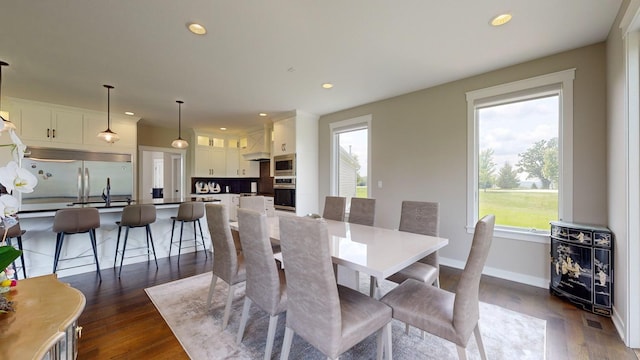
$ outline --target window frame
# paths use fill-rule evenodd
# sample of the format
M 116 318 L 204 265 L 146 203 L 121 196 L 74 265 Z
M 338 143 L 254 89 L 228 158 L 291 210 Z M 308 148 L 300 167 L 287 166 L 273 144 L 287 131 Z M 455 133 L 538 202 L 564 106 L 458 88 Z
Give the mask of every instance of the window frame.
M 467 108 L 467 222 L 466 228 L 468 233 L 473 233 L 478 219 L 479 186 L 478 179 L 479 133 L 477 108 L 537 98 L 554 93 L 559 95 L 560 117 L 558 127 L 559 162 L 558 209 L 559 220 L 568 221 L 573 221 L 573 81 L 575 77 L 575 68 L 472 91 L 466 92 Z M 543 231 L 528 230 L 523 228 L 496 226 L 493 233 L 497 237 L 542 243 L 549 243 L 549 230 Z
M 339 163 L 339 159 L 340 153 L 338 148 L 339 144 L 336 137 L 341 133 L 367 128 L 367 174 L 366 174 L 368 183 L 367 190 L 367 197 L 371 197 L 371 193 L 372 187 L 370 183 L 372 170 L 371 165 L 371 153 L 372 145 L 371 141 L 372 137 L 371 135 L 372 131 L 371 127 L 372 115 L 368 114 L 354 118 L 335 122 L 329 124 L 330 132 L 330 147 L 331 151 L 330 156 L 330 195 L 337 196 L 338 194 L 339 183 L 337 167 Z

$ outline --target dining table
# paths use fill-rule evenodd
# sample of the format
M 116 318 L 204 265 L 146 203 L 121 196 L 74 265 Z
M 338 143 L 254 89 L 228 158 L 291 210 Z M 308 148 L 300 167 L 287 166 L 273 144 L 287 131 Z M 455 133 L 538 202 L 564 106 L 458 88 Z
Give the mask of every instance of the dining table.
M 388 277 L 428 255 L 442 248 L 448 244 L 448 239 L 379 227 L 356 224 L 326 219 L 317 219 L 327 224 L 328 239 L 333 263 L 346 270 L 338 276 L 340 282 L 355 289 L 359 289 L 359 272 L 364 273 L 379 281 Z M 267 217 L 268 230 L 272 243 L 278 244 L 280 240 L 279 221 L 279 216 Z M 238 222 L 230 222 L 231 230 L 238 230 Z M 371 296 L 376 295 L 373 280 L 370 287 Z

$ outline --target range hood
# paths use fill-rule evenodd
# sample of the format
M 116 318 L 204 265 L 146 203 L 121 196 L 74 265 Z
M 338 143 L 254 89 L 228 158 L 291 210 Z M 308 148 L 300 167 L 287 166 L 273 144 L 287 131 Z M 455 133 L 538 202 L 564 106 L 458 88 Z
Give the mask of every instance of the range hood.
M 266 161 L 270 160 L 271 154 L 270 155 L 271 139 L 271 131 L 269 125 L 265 124 L 263 131 L 254 132 L 247 135 L 247 141 L 246 145 L 247 147 L 242 155 L 245 161 Z

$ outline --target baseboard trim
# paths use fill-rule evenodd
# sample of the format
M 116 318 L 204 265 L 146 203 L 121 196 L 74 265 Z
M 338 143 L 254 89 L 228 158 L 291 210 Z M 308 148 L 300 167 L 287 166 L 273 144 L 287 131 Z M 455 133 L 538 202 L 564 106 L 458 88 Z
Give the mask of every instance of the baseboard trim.
M 626 346 L 629 346 L 628 342 L 625 335 L 626 333 L 625 326 L 623 321 L 616 309 L 613 305 L 611 319 L 619 335 L 623 342 Z
M 483 274 L 507 280 L 516 282 L 541 288 L 549 288 L 549 279 L 536 277 L 513 272 L 487 266 L 485 266 L 483 270 Z M 465 265 L 465 262 L 458 260 L 447 258 L 440 256 L 440 263 L 443 265 L 459 269 L 463 269 Z

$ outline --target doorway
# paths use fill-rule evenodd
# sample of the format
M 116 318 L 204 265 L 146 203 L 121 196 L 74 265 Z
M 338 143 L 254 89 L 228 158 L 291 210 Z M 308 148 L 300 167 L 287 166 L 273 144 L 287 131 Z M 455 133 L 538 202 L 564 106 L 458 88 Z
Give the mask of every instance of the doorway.
M 180 149 L 139 146 L 139 176 L 138 189 L 139 199 L 148 201 L 155 198 L 174 199 L 182 199 L 185 193 L 185 158 L 186 150 Z

